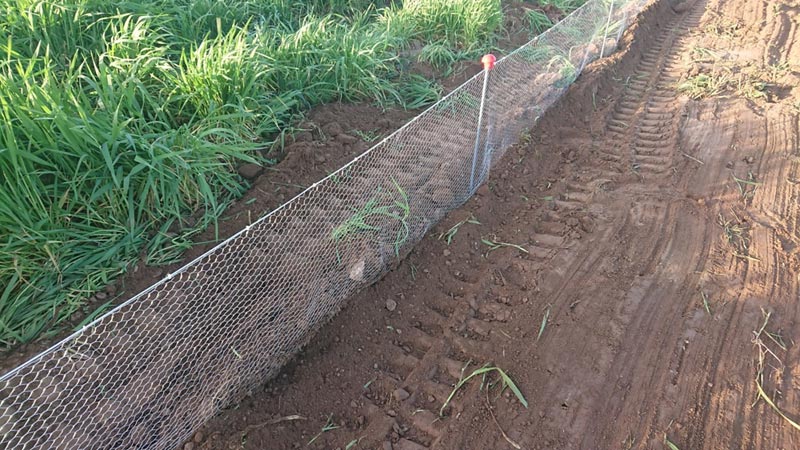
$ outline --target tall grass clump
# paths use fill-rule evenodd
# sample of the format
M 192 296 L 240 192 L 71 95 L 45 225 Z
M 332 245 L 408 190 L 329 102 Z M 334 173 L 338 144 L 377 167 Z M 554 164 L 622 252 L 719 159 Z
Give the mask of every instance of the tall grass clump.
M 391 33 L 401 36 L 408 40 L 415 39 L 425 42 L 442 42 L 453 48 L 465 49 L 485 44 L 502 25 L 503 14 L 500 0 L 406 0 L 401 7 L 396 6 L 386 9 L 380 20 Z

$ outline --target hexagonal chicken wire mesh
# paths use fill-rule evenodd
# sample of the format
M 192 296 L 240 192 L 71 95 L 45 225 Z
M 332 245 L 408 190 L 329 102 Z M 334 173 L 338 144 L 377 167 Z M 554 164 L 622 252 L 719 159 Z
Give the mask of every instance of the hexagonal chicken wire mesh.
M 176 447 L 201 424 L 253 386 L 270 378 L 300 349 L 317 328 L 337 312 L 348 297 L 379 279 L 419 241 L 430 227 L 469 198 L 488 175 L 490 167 L 518 137 L 520 132 L 556 101 L 589 62 L 600 57 L 604 50 L 614 48 L 629 20 L 645 5 L 643 0 L 591 0 L 541 36 L 499 61 L 491 72 L 478 74 L 386 139 L 334 173 L 189 264 L 31 360 L 0 378 L 0 447 L 20 449 L 168 449 Z M 481 109 L 483 89 L 487 94 L 482 117 Z

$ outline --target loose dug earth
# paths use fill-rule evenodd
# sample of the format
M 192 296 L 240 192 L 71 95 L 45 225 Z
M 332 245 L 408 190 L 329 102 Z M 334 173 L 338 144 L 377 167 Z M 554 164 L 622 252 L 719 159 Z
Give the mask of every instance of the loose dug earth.
M 798 303 L 800 160 L 799 44 L 800 2 L 698 0 L 674 5 L 665 0 L 644 11 L 615 57 L 590 67 L 568 94 L 494 170 L 493 177 L 465 207 L 446 218 L 395 272 L 357 297 L 278 378 L 202 428 L 184 448 L 219 449 L 500 449 L 504 448 L 637 449 L 800 448 L 800 434 L 787 419 L 800 421 L 796 339 L 800 332 Z M 530 404 L 526 409 L 510 390 L 480 385 L 497 381 L 496 374 L 468 381 L 438 416 L 458 380 L 489 361 L 505 370 Z M 678 92 L 679 85 L 700 75 L 730 78 L 698 101 Z M 460 224 L 449 245 L 445 233 L 472 216 L 480 222 Z M 491 249 L 481 240 L 519 245 Z

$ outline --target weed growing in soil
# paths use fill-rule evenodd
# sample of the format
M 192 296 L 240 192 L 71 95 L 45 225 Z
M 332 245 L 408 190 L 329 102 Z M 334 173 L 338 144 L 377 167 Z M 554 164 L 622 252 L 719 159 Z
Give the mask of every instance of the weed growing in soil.
M 549 319 L 551 309 L 551 305 L 548 305 L 545 310 L 545 311 L 540 327 L 539 331 L 537 335 L 537 341 L 539 341 L 542 336 L 544 332 Z
M 446 238 L 447 245 L 450 245 L 453 239 L 459 230 L 462 225 L 469 224 L 473 224 L 480 225 L 480 223 L 472 214 L 466 219 L 457 223 L 448 230 L 446 232 L 440 233 L 438 239 Z
M 339 250 L 341 244 L 361 233 L 368 232 L 377 232 L 383 229 L 380 224 L 396 221 L 399 225 L 393 244 L 396 256 L 399 256 L 399 250 L 406 241 L 410 232 L 407 221 L 410 217 L 410 204 L 406 193 L 396 181 L 392 180 L 397 193 L 391 196 L 384 195 L 379 187 L 378 193 L 369 200 L 361 209 L 355 210 L 351 216 L 344 222 L 336 227 L 330 235 L 336 247 L 337 259 L 341 261 Z
M 720 58 L 719 54 L 713 50 L 703 47 L 696 46 L 691 49 L 691 54 L 693 61 L 698 62 L 714 62 Z
M 667 446 L 669 450 L 680 450 L 680 449 L 677 445 L 670 441 L 665 432 L 664 439 L 664 444 Z
M 772 351 L 762 337 L 766 336 L 772 343 L 778 346 L 781 350 L 786 351 L 787 347 L 780 333 L 773 333 L 766 330 L 773 312 L 766 311 L 762 308 L 763 323 L 759 329 L 754 331 L 753 343 L 757 351 L 755 384 L 757 388 L 757 396 L 755 401 L 753 407 L 757 404 L 759 400 L 762 400 L 782 418 L 790 424 L 795 429 L 800 430 L 800 424 L 791 419 L 777 406 L 773 400 L 766 392 L 764 387 L 765 379 L 765 368 L 774 366 L 767 364 L 768 357 L 774 358 L 782 369 L 785 367 L 782 361 L 773 350 Z M 774 395 L 781 394 L 776 388 Z
M 712 97 L 721 94 L 726 88 L 730 80 L 730 75 L 718 73 L 719 74 L 699 74 L 689 78 L 677 87 L 679 92 L 686 93 L 691 99 L 698 100 L 707 97 Z
M 333 418 L 333 414 L 330 414 L 327 419 L 326 423 L 318 434 L 311 438 L 307 444 L 309 446 L 322 436 L 324 433 L 332 431 L 341 427 L 337 425 L 334 425 Z
M 552 84 L 555 86 L 562 89 L 567 87 L 577 78 L 578 74 L 577 69 L 567 57 L 562 55 L 556 55 L 549 61 L 547 66 L 548 70 L 552 72 L 555 67 L 560 77 L 560 78 Z
M 487 390 L 494 386 L 497 382 L 501 382 L 501 392 L 508 388 L 512 391 L 521 404 L 527 409 L 529 404 L 512 379 L 500 367 L 492 366 L 488 363 L 482 367 L 474 371 L 469 375 L 464 378 L 463 374 L 469 364 L 462 369 L 462 376 L 440 409 L 439 413 L 440 417 L 444 417 L 444 411 L 460 388 L 464 386 L 469 380 L 477 376 L 482 376 L 482 381 L 480 387 L 481 391 L 485 385 Z M 499 380 L 493 383 L 491 382 L 487 383 L 487 377 L 493 372 L 500 376 Z
M 523 247 L 519 245 L 510 243 L 503 242 L 499 242 L 494 240 L 482 238 L 481 242 L 486 245 L 489 246 L 489 250 L 487 252 L 487 256 L 491 252 L 498 249 L 505 248 L 514 248 L 524 253 L 529 253 L 529 251 Z
M 756 181 L 755 176 L 752 172 L 748 172 L 747 179 L 738 178 L 735 174 L 731 173 L 732 177 L 736 183 L 739 190 L 741 196 L 743 200 L 746 200 L 753 197 L 757 188 L 762 184 Z
M 711 34 L 720 37 L 728 39 L 735 39 L 740 33 L 743 25 L 738 20 L 722 17 L 718 17 L 708 25 L 706 31 Z
M 358 130 L 352 130 L 351 132 L 364 141 L 368 143 L 374 142 L 380 139 L 383 135 L 377 131 L 379 130 L 377 129 L 373 130 L 364 131 Z
M 526 10 L 525 16 L 528 23 L 531 35 L 538 35 L 542 33 L 553 26 L 553 23 L 544 12 L 534 9 Z
M 737 216 L 735 220 L 728 220 L 720 213 L 718 219 L 718 223 L 723 229 L 726 240 L 733 249 L 734 256 L 746 259 L 750 259 L 749 252 L 749 238 L 747 234 L 748 229 L 742 225 L 742 222 Z
M 700 292 L 704 308 L 705 309 L 709 316 L 714 316 L 713 315 L 710 308 L 708 295 L 703 291 Z

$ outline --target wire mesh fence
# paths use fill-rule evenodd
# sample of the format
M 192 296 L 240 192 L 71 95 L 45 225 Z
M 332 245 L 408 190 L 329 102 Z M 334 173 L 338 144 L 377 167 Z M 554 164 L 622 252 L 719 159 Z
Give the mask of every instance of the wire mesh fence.
M 519 138 L 519 133 L 553 104 L 589 63 L 615 47 L 628 22 L 644 5 L 646 0 L 591 0 L 551 29 L 499 61 L 491 71 L 478 74 L 379 144 L 223 243 L 38 356 L 0 378 L 0 447 L 19 449 L 174 449 L 201 424 L 254 386 L 271 378 L 305 343 L 316 329 L 333 316 L 348 297 L 377 280 L 401 260 L 431 227 L 448 212 L 464 203 L 488 176 L 491 165 Z M 483 116 L 478 127 L 484 82 L 487 94 Z

